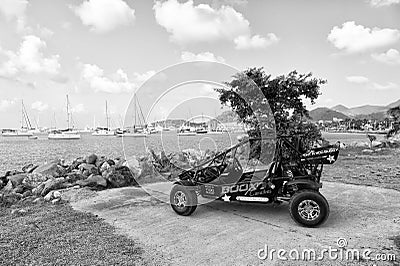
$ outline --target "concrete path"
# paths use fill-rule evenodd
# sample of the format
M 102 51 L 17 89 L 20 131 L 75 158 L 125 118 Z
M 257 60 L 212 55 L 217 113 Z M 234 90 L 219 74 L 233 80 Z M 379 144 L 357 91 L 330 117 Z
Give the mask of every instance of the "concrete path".
M 75 209 L 92 213 L 98 215 L 117 228 L 119 232 L 139 241 L 153 259 L 154 264 L 177 265 L 324 265 L 373 265 L 373 262 L 359 262 L 340 260 L 340 252 L 338 253 L 339 259 L 331 260 L 326 253 L 322 261 L 302 262 L 290 260 L 286 261 L 277 259 L 277 253 L 272 261 L 269 257 L 262 261 L 258 256 L 258 251 L 267 245 L 269 249 L 284 249 L 288 252 L 292 249 L 297 249 L 300 253 L 305 249 L 314 249 L 318 254 L 325 248 L 338 248 L 337 243 L 338 238 L 345 238 L 348 249 L 372 249 L 371 257 L 381 252 L 389 254 L 396 253 L 398 261 L 400 256 L 393 243 L 389 238 L 400 234 L 400 192 L 381 188 L 325 182 L 321 192 L 327 199 L 330 205 L 331 213 L 327 222 L 320 228 L 307 228 L 297 225 L 290 217 L 287 203 L 276 207 L 261 204 L 213 202 L 199 206 L 192 216 L 184 217 L 176 215 L 167 202 L 169 197 L 170 183 L 158 183 L 149 185 L 145 188 L 152 196 L 141 189 L 132 187 L 100 191 L 92 198 L 70 202 Z M 393 265 L 392 263 L 384 262 L 376 265 Z M 284 257 L 289 258 L 288 253 Z

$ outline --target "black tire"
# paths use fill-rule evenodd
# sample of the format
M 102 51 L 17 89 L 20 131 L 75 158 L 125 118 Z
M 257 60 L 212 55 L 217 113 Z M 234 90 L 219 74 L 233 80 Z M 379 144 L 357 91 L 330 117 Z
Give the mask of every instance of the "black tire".
M 295 193 L 292 197 L 289 203 L 289 208 L 290 214 L 293 220 L 299 224 L 303 226 L 310 227 L 315 227 L 319 226 L 324 223 L 327 219 L 330 212 L 328 203 L 324 196 L 323 196 L 317 191 L 308 190 L 304 190 Z
M 173 210 L 178 214 L 184 216 L 188 216 L 190 215 L 196 210 L 197 206 L 197 195 L 195 191 L 191 190 L 190 190 L 186 187 L 182 185 L 177 184 L 173 186 L 173 187 L 170 194 L 170 203 Z

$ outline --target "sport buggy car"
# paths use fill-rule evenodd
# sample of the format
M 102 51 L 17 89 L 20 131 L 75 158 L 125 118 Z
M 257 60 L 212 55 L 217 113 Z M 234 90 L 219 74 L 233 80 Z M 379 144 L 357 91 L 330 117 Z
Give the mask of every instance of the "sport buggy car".
M 266 164 L 261 163 L 257 158 L 255 150 L 259 150 L 262 139 L 248 139 L 222 152 L 218 153 L 215 157 L 179 174 L 170 194 L 170 200 L 173 210 L 180 215 L 188 216 L 194 212 L 198 203 L 198 195 L 206 198 L 223 200 L 227 202 L 234 201 L 268 203 L 281 203 L 288 200 L 290 214 L 294 221 L 304 226 L 312 227 L 321 225 L 329 217 L 329 206 L 327 200 L 320 194 L 319 190 L 322 186 L 320 179 L 324 164 L 332 164 L 337 160 L 340 145 L 331 145 L 326 147 L 316 148 L 303 153 L 299 151 L 299 145 L 295 146 L 288 140 L 294 137 L 280 137 L 273 143 L 275 147 L 272 161 Z M 243 152 L 246 148 L 251 159 L 248 157 L 243 159 Z M 289 160 L 284 156 L 290 153 Z

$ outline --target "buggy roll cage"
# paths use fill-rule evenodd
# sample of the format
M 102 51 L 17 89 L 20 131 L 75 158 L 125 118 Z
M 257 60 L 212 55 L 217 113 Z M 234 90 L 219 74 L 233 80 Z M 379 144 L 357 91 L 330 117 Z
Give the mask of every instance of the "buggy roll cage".
M 292 135 L 280 135 L 275 138 L 271 137 L 257 138 L 248 138 L 228 148 L 223 151 L 218 152 L 216 155 L 193 167 L 184 171 L 185 172 L 196 171 L 200 168 L 214 161 L 218 158 L 220 158 L 221 162 L 224 162 L 228 153 L 237 148 L 245 143 L 250 142 L 263 141 L 276 139 L 275 146 L 274 156 L 272 162 L 278 164 L 282 162 L 282 155 L 283 145 L 286 145 L 290 150 L 294 151 L 298 158 L 292 161 L 298 161 L 300 166 L 302 166 L 303 170 L 308 168 L 311 172 L 319 181 L 323 168 L 323 163 L 310 160 L 306 157 L 302 156 L 305 154 L 300 151 L 300 142 L 301 138 L 299 138 L 305 134 L 296 134 Z M 287 139 L 293 138 L 297 136 L 297 141 L 296 146 Z M 328 148 L 336 146 L 339 151 L 341 145 L 329 145 Z M 235 158 L 236 151 L 233 156 Z M 320 166 L 320 169 L 317 168 Z

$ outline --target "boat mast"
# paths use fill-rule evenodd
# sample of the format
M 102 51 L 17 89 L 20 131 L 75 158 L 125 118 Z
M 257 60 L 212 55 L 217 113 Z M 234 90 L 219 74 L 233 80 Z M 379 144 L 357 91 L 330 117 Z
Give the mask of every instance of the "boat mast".
M 21 129 L 25 128 L 24 127 L 24 120 L 23 105 L 23 100 L 21 100 Z
M 70 129 L 70 119 L 69 108 L 69 104 L 68 93 L 66 96 L 67 105 L 66 103 L 67 113 L 67 128 Z
M 21 100 L 22 106 L 22 113 L 21 128 L 24 128 L 24 122 L 25 120 L 26 128 L 28 129 L 32 129 L 32 127 L 29 117 L 25 108 L 23 100 Z
M 108 131 L 109 129 L 109 122 L 108 109 L 107 100 L 105 101 L 106 107 L 106 125 Z

